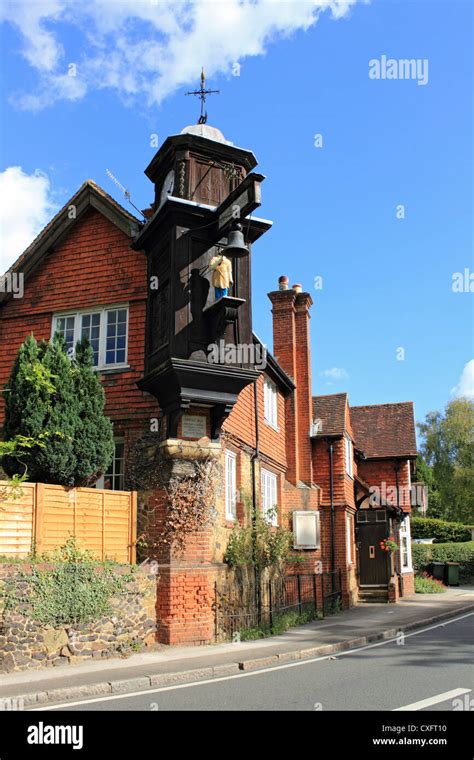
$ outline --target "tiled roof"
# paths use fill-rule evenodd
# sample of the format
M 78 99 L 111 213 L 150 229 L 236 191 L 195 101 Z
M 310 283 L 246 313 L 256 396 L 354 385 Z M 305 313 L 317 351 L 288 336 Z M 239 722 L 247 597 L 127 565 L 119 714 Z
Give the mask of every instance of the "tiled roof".
M 58 221 L 66 214 L 68 210 L 85 190 L 90 190 L 100 197 L 119 214 L 132 223 L 137 225 L 137 227 L 141 225 L 141 221 L 123 207 L 111 196 L 96 183 L 92 179 L 87 179 L 78 190 L 46 225 L 22 254 L 17 259 L 11 266 L 8 271 L 19 271 L 23 266 L 25 262 Z
M 321 420 L 322 424 L 317 434 L 318 436 L 333 435 L 343 435 L 345 428 L 345 412 L 347 400 L 347 393 L 340 393 L 338 394 L 314 396 L 312 402 L 313 420 Z
M 417 456 L 413 402 L 402 402 L 376 405 L 350 407 L 350 416 L 356 444 L 368 458 L 375 458 L 401 456 Z

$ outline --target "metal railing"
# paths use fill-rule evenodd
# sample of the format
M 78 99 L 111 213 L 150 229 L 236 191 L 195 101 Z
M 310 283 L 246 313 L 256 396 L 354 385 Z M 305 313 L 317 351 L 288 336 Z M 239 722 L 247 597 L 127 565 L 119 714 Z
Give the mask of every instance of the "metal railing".
M 237 640 L 271 634 L 277 630 L 285 616 L 293 617 L 294 621 L 303 623 L 338 611 L 342 604 L 342 575 L 340 570 L 316 574 L 298 574 L 274 577 L 269 579 L 254 572 L 248 573 L 241 577 L 226 578 L 215 583 L 214 613 L 215 617 L 215 641 Z

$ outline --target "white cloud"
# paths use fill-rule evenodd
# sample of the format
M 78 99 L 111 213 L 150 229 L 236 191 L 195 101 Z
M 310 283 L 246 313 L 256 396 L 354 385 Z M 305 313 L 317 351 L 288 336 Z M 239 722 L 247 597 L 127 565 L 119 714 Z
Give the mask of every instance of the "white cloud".
M 20 166 L 13 166 L 0 173 L 0 273 L 5 272 L 28 246 L 47 223 L 57 209 L 51 197 L 50 183 L 48 177 L 38 170 L 29 175 Z
M 62 99 L 76 100 L 92 89 L 111 88 L 127 100 L 144 97 L 150 105 L 158 103 L 181 86 L 195 82 L 203 63 L 208 76 L 230 73 L 233 64 L 250 56 L 263 55 L 271 42 L 300 30 L 306 30 L 316 23 L 321 12 L 329 11 L 335 19 L 343 17 L 358 0 L 190 0 L 92 0 L 86 3 L 65 0 L 7 0 L 0 11 L 0 19 L 12 24 L 20 31 L 23 55 L 39 75 L 39 84 L 34 93 L 15 93 L 14 99 L 20 107 L 35 111 Z M 60 37 L 69 27 L 82 33 L 77 60 L 69 60 L 69 53 Z M 72 62 L 77 65 L 76 77 L 68 77 L 68 65 Z
M 466 363 L 462 371 L 459 383 L 451 390 L 451 394 L 457 397 L 464 397 L 474 399 L 474 359 L 472 359 Z
M 336 367 L 332 367 L 332 368 L 324 370 L 319 373 L 322 377 L 331 378 L 329 379 L 335 380 L 348 379 L 349 375 L 345 369 Z

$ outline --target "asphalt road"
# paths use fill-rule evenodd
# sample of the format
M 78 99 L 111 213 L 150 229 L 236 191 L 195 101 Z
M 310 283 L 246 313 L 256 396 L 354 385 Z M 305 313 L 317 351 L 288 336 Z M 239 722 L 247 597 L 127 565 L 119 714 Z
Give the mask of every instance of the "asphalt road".
M 332 657 L 311 661 L 303 661 L 206 681 L 161 688 L 118 697 L 86 699 L 80 702 L 51 706 L 47 710 L 137 711 L 276 710 L 310 711 L 317 710 L 398 710 L 405 708 L 434 711 L 474 710 L 474 663 L 473 650 L 474 612 L 461 618 L 408 634 L 401 641 L 371 645 Z

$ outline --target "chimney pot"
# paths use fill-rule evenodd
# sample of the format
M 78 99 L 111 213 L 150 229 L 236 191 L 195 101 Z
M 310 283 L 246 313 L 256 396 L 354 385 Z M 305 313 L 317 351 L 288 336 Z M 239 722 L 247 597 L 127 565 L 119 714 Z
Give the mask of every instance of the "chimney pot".
M 288 290 L 288 284 L 289 280 L 287 276 L 283 275 L 281 276 L 280 276 L 278 281 L 279 285 L 279 290 Z
M 302 285 L 300 284 L 294 284 L 292 287 L 293 290 L 297 293 L 301 293 L 302 291 Z

